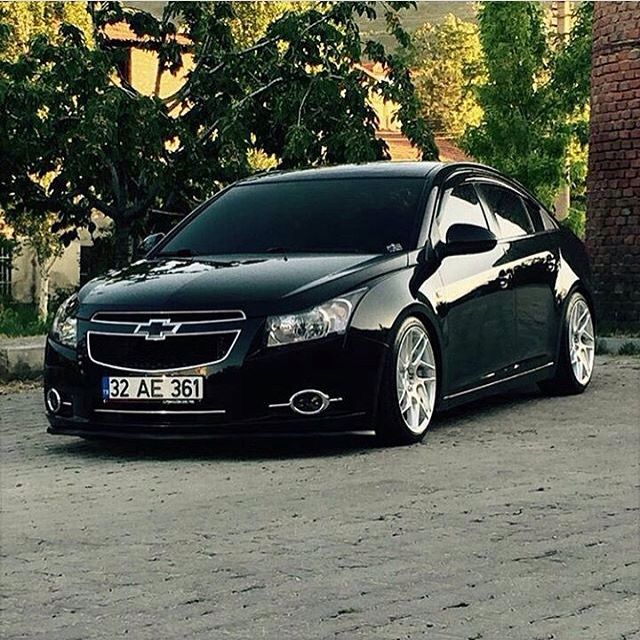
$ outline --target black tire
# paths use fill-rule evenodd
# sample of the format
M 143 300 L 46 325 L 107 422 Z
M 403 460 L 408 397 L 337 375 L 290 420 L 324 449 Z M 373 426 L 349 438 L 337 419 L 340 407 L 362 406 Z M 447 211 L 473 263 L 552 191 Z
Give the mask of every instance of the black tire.
M 432 335 L 422 322 L 413 316 L 405 320 L 398 328 L 395 334 L 392 346 L 388 355 L 381 385 L 375 431 L 379 443 L 385 446 L 393 446 L 414 444 L 422 440 L 433 418 L 434 409 L 424 430 L 418 434 L 411 431 L 403 419 L 398 402 L 396 376 L 396 365 L 399 352 L 404 336 L 414 327 L 418 327 L 427 334 L 432 347 L 434 343 Z
M 554 376 L 550 379 L 542 381 L 538 383 L 541 390 L 548 395 L 573 395 L 583 393 L 590 383 L 592 375 L 591 374 L 585 384 L 576 378 L 571 362 L 569 328 L 569 322 L 574 306 L 581 302 L 588 308 L 591 318 L 593 318 L 593 312 L 587 300 L 579 291 L 572 293 L 565 307 L 561 330 L 559 356 Z

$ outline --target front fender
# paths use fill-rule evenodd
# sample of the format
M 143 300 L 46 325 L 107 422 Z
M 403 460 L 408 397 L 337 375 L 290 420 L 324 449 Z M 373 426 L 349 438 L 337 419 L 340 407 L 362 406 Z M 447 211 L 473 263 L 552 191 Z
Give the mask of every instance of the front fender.
M 361 301 L 355 311 L 350 329 L 360 337 L 386 345 L 378 369 L 378 382 L 377 393 L 379 394 L 382 377 L 396 333 L 398 328 L 407 317 L 417 317 L 422 321 L 430 332 L 436 353 L 439 370 L 439 380 L 445 380 L 446 361 L 443 355 L 443 344 L 442 327 L 435 310 L 435 274 L 425 281 L 418 290 L 415 286 L 416 265 L 392 274 L 374 284 Z

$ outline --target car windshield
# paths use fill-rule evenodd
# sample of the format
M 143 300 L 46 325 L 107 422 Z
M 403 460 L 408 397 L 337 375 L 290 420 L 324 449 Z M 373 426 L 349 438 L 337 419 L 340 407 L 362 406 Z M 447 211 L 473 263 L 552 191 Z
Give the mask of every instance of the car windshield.
M 310 252 L 335 253 L 384 253 L 414 248 L 419 220 L 419 203 L 424 180 L 417 178 L 388 178 L 295 180 L 237 185 L 224 192 L 169 240 L 157 254 L 190 256 L 225 254 Z

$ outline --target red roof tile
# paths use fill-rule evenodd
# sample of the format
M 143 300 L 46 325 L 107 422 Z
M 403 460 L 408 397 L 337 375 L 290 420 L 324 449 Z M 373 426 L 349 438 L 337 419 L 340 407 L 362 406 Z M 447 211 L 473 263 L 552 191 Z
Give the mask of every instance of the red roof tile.
M 107 24 L 103 29 L 105 36 L 110 40 L 118 42 L 124 42 L 132 44 L 146 42 L 150 40 L 150 38 L 146 36 L 141 37 L 136 34 L 126 22 L 120 22 L 113 24 Z M 179 44 L 187 46 L 192 44 L 190 39 L 183 35 L 177 33 L 176 40 Z
M 378 136 L 386 141 L 391 155 L 391 159 L 396 161 L 407 160 L 420 160 L 420 153 L 402 133 L 394 131 L 389 131 L 381 130 L 377 132 Z M 440 160 L 445 161 L 468 161 L 472 159 L 450 140 L 436 135 L 435 140 L 439 152 Z

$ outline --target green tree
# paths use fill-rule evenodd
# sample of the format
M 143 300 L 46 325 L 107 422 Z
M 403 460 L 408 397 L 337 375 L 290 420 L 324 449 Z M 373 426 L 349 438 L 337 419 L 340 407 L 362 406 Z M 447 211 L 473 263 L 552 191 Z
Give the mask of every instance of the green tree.
M 37 311 L 39 319 L 45 321 L 49 313 L 50 283 L 50 273 L 56 259 L 64 253 L 64 247 L 58 234 L 54 233 L 51 229 L 55 221 L 53 215 L 41 217 L 35 216 L 29 211 L 22 211 L 21 214 L 13 216 L 12 225 L 16 237 L 25 239 L 22 243 L 14 245 L 14 251 L 21 252 L 27 247 L 32 249 L 35 260 L 34 268 L 37 275 L 37 279 L 34 284 L 34 297 L 37 303 Z
M 73 24 L 83 32 L 88 42 L 91 42 L 92 24 L 84 2 L 3 2 L 0 6 L 0 60 L 12 62 L 28 51 L 30 41 L 37 36 L 43 36 L 54 42 L 58 40 L 58 29 L 62 23 Z M 34 267 L 38 276 L 35 294 L 40 320 L 46 320 L 48 313 L 49 289 L 49 275 L 55 259 L 63 253 L 64 246 L 58 233 L 53 232 L 51 228 L 55 218 L 50 212 L 22 207 L 14 211 L 11 222 L 14 251 L 22 251 L 26 247 L 32 248 L 35 258 Z M 41 182 L 46 183 L 47 176 L 41 176 Z M 4 215 L 0 202 L 0 215 Z
M 589 24 L 591 7 L 581 7 L 573 34 L 567 46 L 553 39 L 549 32 L 543 6 L 537 2 L 502 3 L 486 1 L 479 9 L 480 36 L 487 76 L 486 82 L 477 88 L 478 101 L 484 114 L 480 125 L 469 129 L 464 139 L 465 148 L 478 160 L 491 164 L 513 176 L 549 203 L 563 178 L 566 158 L 572 141 L 580 141 L 584 133 L 584 116 L 588 93 L 589 46 L 590 36 Z
M 351 2 L 313 4 L 304 10 L 285 13 L 269 24 L 263 36 L 245 47 L 234 35 L 233 21 L 237 19 L 238 3 L 168 3 L 159 19 L 144 11 L 126 10 L 117 2 L 91 4 L 96 47 L 89 47 L 81 29 L 62 23 L 56 43 L 42 36 L 31 41 L 28 52 L 11 63 L 0 63 L 0 157 L 0 204 L 11 217 L 26 209 L 56 215 L 55 231 L 62 231 L 68 241 L 82 226 L 92 230 L 91 213 L 96 209 L 113 220 L 119 265 L 130 256 L 132 240 L 142 233 L 151 207 L 185 212 L 217 189 L 251 172 L 250 156 L 256 152 L 275 157 L 280 168 L 388 158 L 387 144 L 376 138 L 376 116 L 367 99 L 371 91 L 399 104 L 399 116 L 407 136 L 431 159 L 436 153 L 431 133 L 420 116 L 409 73 L 399 57 L 372 41 L 362 42 L 357 17 L 375 17 L 375 3 Z M 185 83 L 174 95 L 164 98 L 141 95 L 118 74 L 121 52 L 110 47 L 102 31 L 106 24 L 126 21 L 137 35 L 145 36 L 145 46 L 157 51 L 162 69 L 173 73 L 182 67 L 182 46 L 176 38 L 179 28 L 189 41 L 196 62 Z M 389 69 L 386 82 L 372 79 L 355 65 L 365 56 Z M 384 5 L 390 32 L 405 45 L 408 37 L 399 24 L 397 9 L 404 4 Z M 53 175 L 45 186 L 41 178 Z
M 474 23 L 464 22 L 449 13 L 440 25 L 423 24 L 413 35 L 407 54 L 421 108 L 421 114 L 431 129 L 457 140 L 463 135 L 467 128 L 480 123 L 482 112 L 472 88 L 482 81 L 484 72 L 481 47 L 477 27 Z
M 37 35 L 42 34 L 53 40 L 57 38 L 59 25 L 63 23 L 74 24 L 83 31 L 86 37 L 91 38 L 92 24 L 84 2 L 78 1 L 65 2 L 57 1 L 42 2 L 31 0 L 29 1 L 9 1 L 0 3 L 0 21 L 5 27 L 5 37 L 0 42 L 0 59 L 13 60 L 27 51 L 30 40 Z
M 239 46 L 244 47 L 254 44 L 265 35 L 268 28 L 271 23 L 289 11 L 301 11 L 311 7 L 314 2 L 298 1 L 279 1 L 275 0 L 267 2 L 258 0 L 239 3 L 234 8 L 234 18 L 231 22 L 231 27 L 234 39 Z

